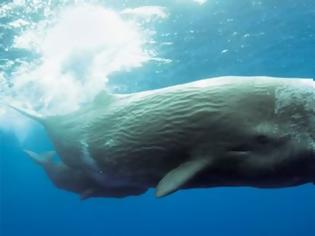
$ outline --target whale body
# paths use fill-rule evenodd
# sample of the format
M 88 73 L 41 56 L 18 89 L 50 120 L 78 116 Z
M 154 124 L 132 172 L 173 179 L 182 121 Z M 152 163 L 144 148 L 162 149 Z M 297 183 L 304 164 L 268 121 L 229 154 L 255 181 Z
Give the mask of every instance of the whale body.
M 44 168 L 52 182 L 59 188 L 77 193 L 84 199 L 91 197 L 123 197 L 142 194 L 150 188 L 156 188 L 156 197 L 162 197 L 182 189 L 227 186 L 248 186 L 260 188 L 276 188 L 294 186 L 315 182 L 315 82 L 311 79 L 297 79 L 265 77 L 236 77 L 230 76 L 207 79 L 151 91 L 123 95 L 101 92 L 94 101 L 75 112 L 66 115 L 42 117 L 21 109 L 16 109 L 43 124 L 54 145 L 56 152 L 60 158 L 59 162 L 52 161 L 53 153 L 46 153 L 42 155 L 26 150 L 27 154 Z

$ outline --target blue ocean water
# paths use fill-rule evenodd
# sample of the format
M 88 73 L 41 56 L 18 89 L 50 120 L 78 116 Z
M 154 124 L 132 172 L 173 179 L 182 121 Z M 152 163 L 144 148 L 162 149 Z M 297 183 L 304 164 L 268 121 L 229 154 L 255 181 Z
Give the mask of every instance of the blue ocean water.
M 305 235 L 315 235 L 315 185 L 306 185 L 292 188 L 265 190 L 250 188 L 217 188 L 180 191 L 163 199 L 155 199 L 153 190 L 141 196 L 119 199 L 104 198 L 81 201 L 78 196 L 55 188 L 42 169 L 27 158 L 21 149 L 26 148 L 39 152 L 54 149 L 43 128 L 35 122 L 31 122 L 27 137 L 21 142 L 17 134 L 9 129 L 0 129 L 0 236 L 28 235 L 32 236 L 43 235 L 51 236 L 60 235 L 222 235 L 264 236 L 269 235 L 286 236 Z M 152 39 L 156 42 L 153 46 L 159 58 L 171 61 L 167 64 L 159 60 L 149 60 L 141 66 L 110 73 L 107 86 L 118 92 L 134 92 L 179 84 L 204 78 L 225 75 L 263 75 L 287 77 L 315 77 L 315 6 L 313 0 L 294 1 L 252 0 L 203 1 L 181 0 L 167 1 L 137 0 L 135 1 L 98 1 L 97 5 L 117 11 L 127 8 L 133 8 L 152 5 L 164 7 L 168 14 L 166 19 L 146 22 L 144 27 L 156 30 Z M 19 61 L 29 61 L 38 55 L 27 50 L 10 47 L 18 33 L 16 28 L 8 28 L 10 20 L 22 17 L 13 11 L 10 15 L 1 14 L 0 23 L 0 63 L 4 81 L 11 81 L 13 72 L 19 65 Z M 25 18 L 36 22 L 45 18 L 44 14 L 29 15 Z M 2 1 L 0 7 L 6 7 L 12 1 Z M 62 1 L 56 1 L 56 6 L 60 8 L 64 6 Z M 0 93 L 10 93 L 3 85 Z M 16 85 L 12 84 L 10 88 L 14 90 Z

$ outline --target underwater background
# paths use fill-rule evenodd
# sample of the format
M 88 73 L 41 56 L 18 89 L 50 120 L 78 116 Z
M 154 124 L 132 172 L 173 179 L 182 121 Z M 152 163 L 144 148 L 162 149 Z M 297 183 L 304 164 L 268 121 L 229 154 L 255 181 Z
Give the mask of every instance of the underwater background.
M 0 236 L 31 235 L 81 235 L 240 235 L 244 236 L 275 235 L 280 236 L 315 235 L 315 186 L 310 184 L 298 187 L 281 189 L 227 188 L 217 188 L 180 191 L 162 199 L 155 199 L 153 189 L 143 195 L 121 199 L 101 198 L 81 201 L 77 195 L 55 188 L 41 168 L 28 159 L 22 150 L 26 148 L 34 151 L 41 152 L 54 149 L 44 130 L 39 124 L 17 114 L 5 106 L 6 102 L 19 104 L 47 115 L 67 113 L 91 101 L 98 92 L 105 88 L 113 92 L 126 93 L 159 88 L 215 76 L 232 75 L 258 75 L 315 78 L 315 0 L 219 0 L 190 0 L 70 1 L 18 1 L 0 1 Z

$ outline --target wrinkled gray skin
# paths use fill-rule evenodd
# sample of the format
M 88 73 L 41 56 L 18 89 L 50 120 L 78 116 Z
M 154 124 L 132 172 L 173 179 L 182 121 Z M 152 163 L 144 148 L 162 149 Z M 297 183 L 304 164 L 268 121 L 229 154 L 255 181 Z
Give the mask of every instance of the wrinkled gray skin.
M 315 83 L 310 79 L 288 79 L 264 77 L 220 77 L 156 90 L 126 95 L 118 95 L 102 93 L 88 106 L 68 115 L 41 118 L 33 117 L 43 124 L 54 144 L 57 153 L 63 162 L 57 165 L 48 160 L 43 165 L 51 180 L 60 188 L 78 193 L 84 198 L 93 197 L 122 197 L 142 194 L 150 187 L 156 188 L 158 197 L 167 195 L 180 189 L 222 186 L 250 186 L 262 188 L 273 188 L 295 186 L 315 181 Z

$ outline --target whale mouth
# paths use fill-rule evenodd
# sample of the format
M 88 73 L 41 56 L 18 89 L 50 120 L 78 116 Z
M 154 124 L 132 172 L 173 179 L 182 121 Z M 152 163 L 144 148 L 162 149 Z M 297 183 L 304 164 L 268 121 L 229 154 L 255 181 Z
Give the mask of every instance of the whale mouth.
M 227 152 L 229 155 L 236 156 L 249 156 L 247 155 L 251 152 L 252 148 L 247 144 L 243 144 L 239 145 L 233 146 L 229 148 L 228 148 Z
M 251 147 L 247 144 L 239 144 L 241 145 L 237 145 L 232 147 L 228 149 L 229 152 L 244 153 L 248 153 L 251 149 Z

